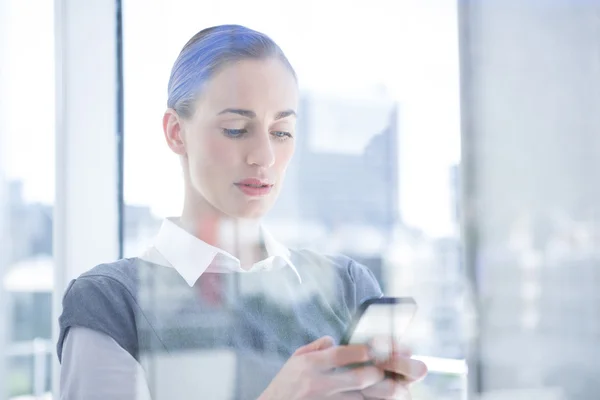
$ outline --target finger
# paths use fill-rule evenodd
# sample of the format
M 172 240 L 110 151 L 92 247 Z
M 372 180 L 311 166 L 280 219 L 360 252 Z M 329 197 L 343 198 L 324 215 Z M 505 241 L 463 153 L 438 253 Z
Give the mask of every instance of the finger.
M 295 351 L 294 355 L 298 355 L 305 354 L 333 347 L 336 344 L 333 338 L 329 336 L 324 336 L 306 345 L 299 348 Z
M 409 391 L 407 385 L 401 381 L 396 380 L 387 378 L 383 381 L 376 384 L 372 386 L 362 390 L 362 394 L 368 399 L 409 399 Z
M 404 394 L 402 394 L 398 397 L 394 397 L 390 399 L 399 400 L 412 400 L 412 396 L 410 392 L 411 391 L 406 391 L 406 393 Z M 385 400 L 383 399 L 378 397 L 374 397 L 364 396 L 363 398 L 366 400 Z
M 394 343 L 393 353 L 392 351 L 393 356 L 402 356 L 408 358 L 412 357 L 413 354 L 411 348 L 407 346 L 400 343 Z
M 382 352 L 387 354 L 389 353 L 402 355 L 406 357 L 411 357 L 412 353 L 411 348 L 403 344 L 402 344 L 392 337 L 388 336 L 377 336 L 372 339 L 369 343 L 371 347 L 377 351 Z
M 340 393 L 327 397 L 328 400 L 364 400 L 365 398 L 360 392 L 356 391 L 352 392 Z
M 409 391 L 406 394 L 396 398 L 392 398 L 395 400 L 412 400 L 412 396 Z M 371 397 L 366 397 L 365 395 L 364 400 L 382 400 L 381 398 Z
M 427 366 L 421 361 L 401 356 L 394 356 L 388 361 L 378 364 L 378 367 L 390 372 L 400 375 L 410 382 L 418 381 L 424 378 L 428 371 Z
M 373 360 L 369 351 L 369 347 L 365 345 L 357 344 L 355 345 L 347 345 L 328 348 L 318 352 L 314 352 L 309 355 L 311 361 L 324 370 L 326 370 L 357 364 L 366 363 Z
M 361 391 L 378 383 L 383 381 L 385 377 L 384 373 L 380 368 L 373 366 L 366 366 L 345 370 L 332 372 L 326 375 L 324 383 L 325 392 L 331 395 L 344 392 Z

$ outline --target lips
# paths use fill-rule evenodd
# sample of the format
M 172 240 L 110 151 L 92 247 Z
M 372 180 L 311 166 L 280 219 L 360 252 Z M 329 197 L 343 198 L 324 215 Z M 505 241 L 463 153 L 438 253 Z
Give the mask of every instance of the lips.
M 248 178 L 250 179 L 245 179 L 235 184 L 243 193 L 249 196 L 265 196 L 272 190 L 273 184 L 263 180 L 252 178 Z

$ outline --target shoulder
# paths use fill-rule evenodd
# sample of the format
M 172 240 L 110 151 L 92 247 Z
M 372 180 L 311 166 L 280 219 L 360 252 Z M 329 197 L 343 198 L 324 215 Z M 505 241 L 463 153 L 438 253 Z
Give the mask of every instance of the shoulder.
M 341 254 L 327 254 L 318 252 L 308 249 L 292 249 L 291 252 L 293 261 L 302 266 L 309 265 L 318 268 L 333 268 L 341 272 L 347 272 L 353 259 Z
M 301 266 L 310 266 L 318 271 L 323 268 L 335 271 L 335 272 L 344 276 L 355 282 L 357 278 L 362 278 L 364 274 L 372 275 L 368 267 L 343 254 L 332 254 L 322 253 L 307 249 L 297 249 L 291 250 L 293 261 L 298 263 Z
M 95 307 L 114 307 L 119 303 L 127 302 L 127 299 L 134 299 L 136 296 L 138 276 L 138 266 L 134 259 L 123 259 L 115 262 L 99 265 L 89 270 L 70 282 L 63 296 L 63 307 L 65 312 L 86 303 L 95 302 Z
M 95 282 L 99 284 L 114 285 L 119 285 L 129 289 L 133 289 L 137 283 L 139 263 L 137 258 L 131 258 L 129 259 L 122 259 L 115 262 L 102 264 L 98 265 L 84 273 L 74 280 L 76 282 Z
M 58 347 L 58 354 L 60 359 L 62 343 L 71 327 L 76 326 L 88 328 L 108 335 L 118 342 L 121 346 L 133 354 L 134 353 L 136 329 L 135 324 L 135 317 L 137 310 L 136 292 L 137 272 L 136 259 L 125 259 L 112 263 L 99 265 L 84 273 L 77 278 L 72 280 L 65 291 L 62 302 L 63 310 L 59 320 L 60 333 Z
M 95 267 L 89 270 L 70 282 L 63 296 L 63 315 L 67 314 L 74 309 L 87 304 L 92 305 L 96 308 L 112 308 L 121 307 L 126 303 L 135 299 L 137 290 L 138 275 L 137 270 L 137 264 L 134 259 L 124 259 L 112 263 L 102 264 Z
M 65 296 L 70 292 L 80 290 L 84 288 L 95 287 L 101 288 L 106 291 L 117 292 L 121 292 L 123 295 L 127 294 L 133 298 L 136 298 L 141 285 L 147 285 L 150 280 L 158 279 L 164 274 L 172 270 L 171 268 L 161 266 L 144 260 L 140 258 L 126 258 L 110 263 L 101 264 L 94 267 L 72 280 L 66 291 Z
M 292 254 L 293 262 L 297 263 L 300 274 L 312 274 L 317 279 L 335 278 L 342 283 L 346 290 L 352 293 L 353 302 L 358 304 L 366 298 L 377 297 L 381 297 L 382 293 L 380 285 L 374 275 L 368 267 L 343 254 L 326 254 L 306 249 L 292 250 Z

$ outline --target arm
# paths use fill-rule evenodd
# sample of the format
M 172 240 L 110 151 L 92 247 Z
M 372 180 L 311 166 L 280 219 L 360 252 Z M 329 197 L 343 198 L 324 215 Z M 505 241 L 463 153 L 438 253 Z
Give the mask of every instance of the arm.
M 60 332 L 57 344 L 57 355 L 62 364 L 61 377 L 62 400 L 89 399 L 123 400 L 128 399 L 149 399 L 143 371 L 136 359 L 138 344 L 137 336 L 135 300 L 128 289 L 119 280 L 100 274 L 88 274 L 80 277 L 70 283 L 63 298 L 63 311 L 59 319 Z
M 140 364 L 126 351 L 115 342 L 110 336 L 88 328 L 74 326 L 69 331 L 65 339 L 62 356 L 62 365 L 60 379 L 61 394 L 59 399 L 66 400 L 84 399 L 95 400 L 146 400 L 151 398 L 149 392 L 144 372 Z

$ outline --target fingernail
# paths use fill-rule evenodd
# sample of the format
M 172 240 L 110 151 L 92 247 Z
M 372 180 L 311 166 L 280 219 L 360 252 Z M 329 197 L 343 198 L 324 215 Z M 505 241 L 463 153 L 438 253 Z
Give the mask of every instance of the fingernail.
M 415 378 L 416 379 L 420 378 L 426 374 L 427 372 L 427 368 L 425 364 L 423 362 L 414 360 L 410 363 L 411 367 L 411 377 Z

